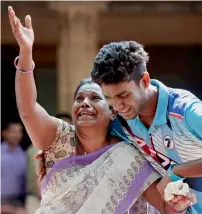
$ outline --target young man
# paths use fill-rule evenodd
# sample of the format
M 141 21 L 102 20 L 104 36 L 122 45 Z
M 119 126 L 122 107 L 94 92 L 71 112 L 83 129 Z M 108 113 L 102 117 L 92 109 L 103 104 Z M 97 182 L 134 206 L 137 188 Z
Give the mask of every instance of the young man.
M 23 137 L 23 128 L 21 124 L 17 121 L 10 121 L 2 131 L 2 135 L 4 139 L 1 145 L 1 212 L 4 213 L 16 214 L 14 213 L 25 214 L 26 212 L 25 208 L 26 186 L 25 182 L 26 174 L 26 157 L 25 153 L 22 149 L 19 144 Z
M 124 129 L 128 139 L 133 142 L 136 147 L 145 154 L 150 163 L 164 176 L 168 170 L 167 176 L 162 179 L 161 187 L 159 185 L 159 190 L 163 189 L 168 182 L 173 181 L 187 177 L 199 177 L 194 179 L 186 180 L 197 191 L 198 203 L 194 206 L 196 213 L 202 213 L 202 127 L 202 102 L 195 96 L 191 93 L 185 90 L 169 88 L 159 81 L 155 80 L 151 80 L 146 65 L 149 58 L 142 46 L 136 42 L 125 42 L 111 43 L 102 47 L 95 59 L 91 74 L 93 80 L 101 86 L 103 93 L 111 106 L 125 120 L 121 119 Z M 176 163 L 180 165 L 172 165 Z

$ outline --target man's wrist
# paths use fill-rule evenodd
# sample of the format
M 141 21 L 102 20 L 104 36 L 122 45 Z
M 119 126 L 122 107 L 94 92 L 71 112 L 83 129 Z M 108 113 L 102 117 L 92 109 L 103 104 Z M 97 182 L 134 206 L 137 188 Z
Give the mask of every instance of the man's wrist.
M 174 165 L 172 169 L 174 174 L 175 174 L 180 177 L 184 177 L 180 174 L 179 165 L 175 164 L 177 165 Z
M 178 173 L 178 165 L 176 164 L 172 164 L 167 171 L 167 174 L 171 181 L 185 180 L 183 179 L 186 179 L 179 174 L 181 173 Z

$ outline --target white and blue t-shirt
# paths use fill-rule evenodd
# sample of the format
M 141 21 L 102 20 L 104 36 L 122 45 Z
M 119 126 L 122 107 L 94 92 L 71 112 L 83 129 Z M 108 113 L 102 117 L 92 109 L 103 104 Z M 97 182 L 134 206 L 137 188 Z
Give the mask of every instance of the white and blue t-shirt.
M 151 84 L 157 87 L 159 92 L 157 107 L 154 119 L 149 129 L 145 127 L 145 126 L 138 117 L 128 120 L 125 126 L 120 127 L 120 122 L 118 118 L 113 122 L 112 129 L 112 133 L 117 136 L 121 137 L 131 143 L 132 142 L 146 157 L 151 164 L 162 176 L 166 174 L 166 171 L 172 163 L 182 163 L 202 158 L 202 101 L 188 91 L 179 89 L 168 88 L 162 83 L 156 80 L 151 80 Z M 202 214 L 202 178 L 192 178 L 187 180 L 188 184 L 199 191 L 197 192 L 198 203 L 193 206 L 193 213 Z M 124 128 L 128 126 L 130 129 Z

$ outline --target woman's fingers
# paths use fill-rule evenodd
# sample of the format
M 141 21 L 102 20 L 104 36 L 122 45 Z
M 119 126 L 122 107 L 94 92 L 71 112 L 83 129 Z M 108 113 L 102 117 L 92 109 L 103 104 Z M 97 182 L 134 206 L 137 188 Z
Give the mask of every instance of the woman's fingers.
M 179 199 L 178 198 L 177 196 L 173 196 L 175 197 L 170 201 L 173 203 L 177 203 Z
M 9 13 L 9 17 L 10 23 L 13 33 L 18 35 L 22 33 L 22 27 L 23 27 L 20 21 L 15 15 L 15 13 L 12 7 L 10 5 L 8 8 Z
M 185 196 L 179 195 L 174 195 L 176 196 L 172 199 L 173 203 L 177 203 L 178 201 L 186 199 L 183 197 Z
M 36 173 L 38 177 L 43 176 L 45 173 L 45 168 L 41 169 L 37 169 L 37 172 Z
M 19 35 L 22 33 L 22 27 L 21 29 L 22 26 L 20 21 L 17 17 L 16 22 L 16 34 Z
M 176 205 L 174 204 L 184 204 L 188 206 L 191 206 L 197 203 L 197 201 L 196 196 L 194 192 L 190 192 L 187 196 L 177 195 L 179 196 L 175 195 L 175 196 L 170 202 L 169 200 L 170 204 Z
M 33 156 L 33 159 L 43 161 L 43 154 L 37 154 Z
M 189 199 L 191 204 L 192 204 L 192 205 L 197 203 L 197 199 L 196 194 L 192 191 L 191 190 L 188 196 Z
M 170 202 L 169 200 L 170 204 L 176 205 L 179 204 L 180 206 L 180 204 L 184 206 L 189 206 L 189 198 L 185 196 L 179 195 L 180 196 L 175 196 Z
M 172 207 L 177 203 L 173 203 L 172 201 L 166 201 L 166 205 L 167 204 Z
M 38 153 L 33 156 L 33 159 L 38 159 L 43 160 L 43 151 L 41 150 L 39 150 Z
M 25 18 L 25 24 L 26 28 L 31 29 L 32 29 L 32 25 L 31 16 L 29 15 L 28 14 Z
M 38 178 L 38 182 L 41 182 L 43 178 L 43 176 L 39 176 Z
M 38 179 L 38 181 L 41 182 L 46 173 L 45 163 L 44 160 L 43 151 L 39 150 L 41 151 L 37 151 L 39 152 L 33 156 L 33 160 L 34 159 L 39 161 L 38 168 L 37 167 L 36 172 Z M 28 21 L 28 23 L 25 23 L 26 27 L 31 29 L 32 28 L 31 23 L 31 16 L 30 18 L 30 23 L 29 20 Z M 29 19 L 29 18 L 30 17 L 26 18 L 27 19 Z M 24 21 L 27 22 L 26 20 Z
M 39 170 L 37 171 L 38 181 L 41 181 L 45 175 L 45 169 L 43 170 Z
M 37 169 L 41 170 L 45 169 L 45 167 L 43 163 L 41 161 L 39 164 L 39 168 Z
M 33 159 L 34 157 L 34 159 L 39 161 L 39 164 L 37 170 L 36 168 L 36 173 L 38 177 L 38 181 L 41 181 L 44 176 L 46 172 L 45 163 L 43 158 L 43 154 L 42 151 L 40 151 L 35 155 L 34 155 Z
M 45 174 L 46 169 L 44 165 L 45 164 L 39 164 L 39 166 L 36 170 L 37 175 L 39 176 L 41 174 Z
M 41 182 L 41 176 L 39 176 L 37 180 L 39 182 Z
M 9 15 L 10 25 L 11 25 L 13 32 L 15 28 L 15 23 L 16 25 L 15 20 L 15 13 L 11 6 L 8 7 Z

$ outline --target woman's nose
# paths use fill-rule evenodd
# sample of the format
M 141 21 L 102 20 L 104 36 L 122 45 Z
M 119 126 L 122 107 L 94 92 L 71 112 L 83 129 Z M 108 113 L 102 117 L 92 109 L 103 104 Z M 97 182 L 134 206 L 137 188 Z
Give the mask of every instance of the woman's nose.
M 90 107 L 90 103 L 88 99 L 86 99 L 88 98 L 84 99 L 81 106 L 85 108 L 86 108 Z

